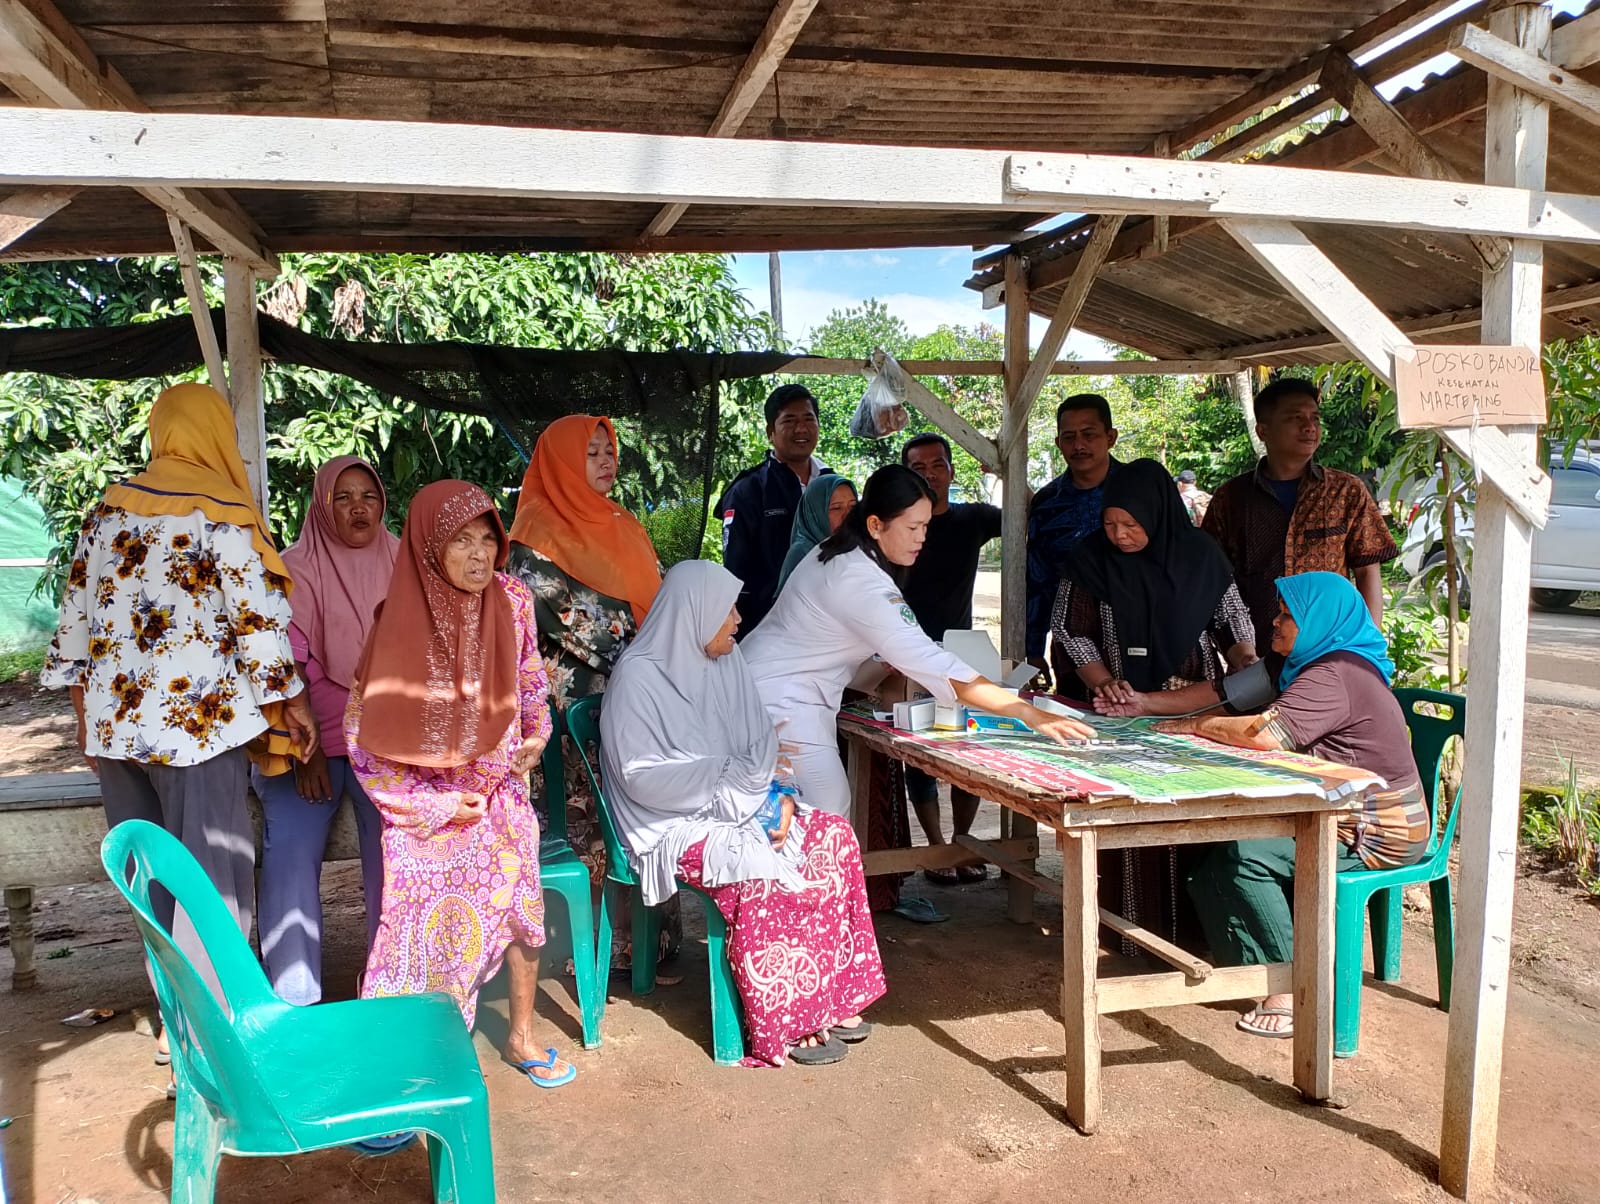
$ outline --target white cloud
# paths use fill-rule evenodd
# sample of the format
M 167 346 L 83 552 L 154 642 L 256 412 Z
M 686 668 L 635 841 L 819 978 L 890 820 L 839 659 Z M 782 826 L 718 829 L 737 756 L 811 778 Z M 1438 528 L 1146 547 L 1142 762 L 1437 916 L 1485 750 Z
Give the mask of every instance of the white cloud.
M 870 258 L 871 265 L 878 267 L 889 267 L 897 265 L 901 262 L 898 256 L 887 255 L 879 253 L 874 253 Z

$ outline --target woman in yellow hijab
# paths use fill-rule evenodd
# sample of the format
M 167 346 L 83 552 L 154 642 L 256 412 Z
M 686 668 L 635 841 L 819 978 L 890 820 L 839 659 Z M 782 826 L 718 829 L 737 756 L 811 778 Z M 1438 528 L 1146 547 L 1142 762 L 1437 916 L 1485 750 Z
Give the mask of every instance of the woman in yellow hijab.
M 283 745 L 306 757 L 315 746 L 316 727 L 295 669 L 288 636 L 291 582 L 250 493 L 228 405 L 213 388 L 185 383 L 162 392 L 149 414 L 152 460 L 145 471 L 110 487 L 86 517 L 69 572 L 59 626 L 40 679 L 43 685 L 70 688 L 78 716 L 80 749 L 98 775 L 108 826 L 137 817 L 159 824 L 178 837 L 201 864 L 247 935 L 254 905 L 255 838 L 246 804 L 247 746 L 278 727 Z M 210 965 L 186 917 L 171 928 L 178 943 L 204 975 Z M 168 914 L 157 917 L 172 925 L 171 900 L 164 896 Z

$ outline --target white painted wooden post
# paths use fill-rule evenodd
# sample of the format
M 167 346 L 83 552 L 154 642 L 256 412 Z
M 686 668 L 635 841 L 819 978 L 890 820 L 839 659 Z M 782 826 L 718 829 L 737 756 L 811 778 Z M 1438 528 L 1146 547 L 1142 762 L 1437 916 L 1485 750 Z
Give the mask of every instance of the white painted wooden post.
M 1004 350 L 1006 406 L 998 441 L 1004 460 L 998 466 L 1003 479 L 1002 525 L 1001 656 L 1020 662 L 1026 656 L 1027 523 L 1031 495 L 1028 482 L 1028 423 L 1036 390 L 1028 394 L 1030 315 L 1026 260 L 1011 254 L 1005 260 L 1005 305 Z M 1008 918 L 1018 924 L 1032 921 L 1034 890 L 1026 881 L 1013 876 L 1008 879 Z M 1036 822 L 1020 815 L 1012 815 L 1009 835 L 1024 838 L 1036 832 Z
M 1477 495 L 1464 784 L 1454 970 L 1440 1150 L 1440 1183 L 1461 1198 L 1487 1199 L 1494 1185 L 1518 829 L 1532 526 L 1495 486 L 1481 483 Z M 1548 104 L 1490 76 L 1485 149 L 1485 183 L 1538 190 L 1544 188 L 1548 134 Z M 1509 262 L 1483 276 L 1482 341 L 1541 348 L 1542 243 L 1513 239 Z M 1552 13 L 1540 4 L 1523 4 L 1491 13 L 1490 32 L 1541 58 L 1548 58 Z M 1516 427 L 1506 431 L 1517 450 L 1531 461 L 1537 454 L 1537 427 Z
M 256 277 L 251 267 L 239 258 L 227 257 L 224 261 L 225 304 L 229 395 L 234 412 L 239 445 L 249 478 L 251 492 L 263 514 L 267 514 L 268 482 L 261 355 L 255 296 Z

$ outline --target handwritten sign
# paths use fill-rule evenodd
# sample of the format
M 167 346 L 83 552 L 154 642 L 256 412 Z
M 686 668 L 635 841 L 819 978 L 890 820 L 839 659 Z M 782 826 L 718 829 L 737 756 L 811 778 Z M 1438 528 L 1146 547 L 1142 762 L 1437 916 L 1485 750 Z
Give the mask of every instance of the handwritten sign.
M 1543 424 L 1547 414 L 1540 352 L 1518 346 L 1432 345 L 1401 348 L 1394 353 L 1399 425 L 1404 428 L 1465 427 L 1475 425 Z

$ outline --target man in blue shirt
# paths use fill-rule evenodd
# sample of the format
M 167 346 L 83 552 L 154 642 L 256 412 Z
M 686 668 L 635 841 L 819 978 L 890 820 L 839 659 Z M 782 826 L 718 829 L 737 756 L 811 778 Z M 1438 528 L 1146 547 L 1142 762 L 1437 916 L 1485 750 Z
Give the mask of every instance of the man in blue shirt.
M 1102 492 L 1105 481 L 1121 464 L 1110 454 L 1118 439 L 1108 401 L 1100 394 L 1086 393 L 1069 396 L 1058 408 L 1056 446 L 1067 462 L 1067 470 L 1040 489 L 1031 501 L 1028 524 L 1026 620 L 1026 653 L 1028 661 L 1048 676 L 1045 652 L 1057 590 L 1067 561 L 1082 540 L 1101 526 Z M 1055 658 L 1055 690 L 1077 696 L 1082 691 L 1076 674 L 1063 658 Z
M 804 488 L 816 474 L 830 472 L 813 454 L 820 435 L 817 401 L 802 384 L 786 384 L 774 389 L 765 402 L 766 431 L 771 447 L 763 463 L 740 472 L 715 505 L 722 522 L 723 565 L 744 583 L 736 605 L 741 615 L 740 638 L 753 631 L 774 603 L 779 575 L 790 544 L 794 516 Z

